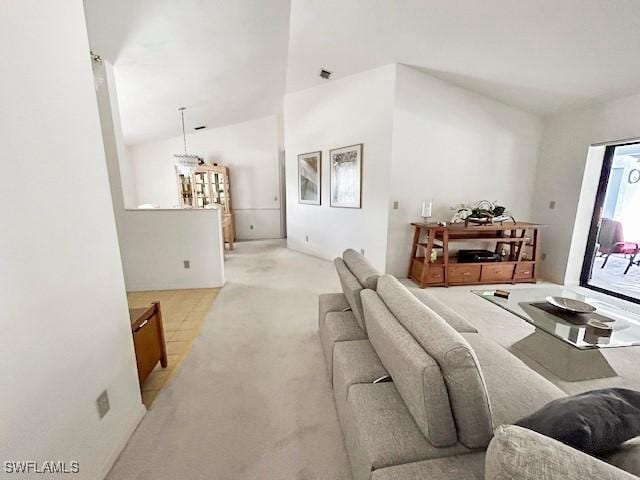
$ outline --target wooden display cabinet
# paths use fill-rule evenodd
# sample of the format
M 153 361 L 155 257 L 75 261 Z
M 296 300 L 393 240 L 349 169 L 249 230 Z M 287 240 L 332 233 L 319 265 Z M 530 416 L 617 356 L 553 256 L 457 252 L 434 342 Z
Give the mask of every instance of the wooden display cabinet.
M 214 205 L 219 205 L 222 209 L 222 222 L 224 241 L 232 250 L 235 239 L 235 228 L 231 203 L 229 173 L 227 167 L 215 165 L 202 165 L 197 167 L 191 176 L 177 172 L 178 191 L 181 208 L 210 208 Z
M 473 285 L 504 283 L 536 283 L 536 267 L 540 242 L 539 230 L 541 225 L 522 222 L 505 224 L 475 225 L 453 224 L 442 226 L 436 224 L 412 223 L 415 229 L 408 277 L 412 279 L 422 288 L 430 286 Z M 498 262 L 484 262 L 458 263 L 457 257 L 451 254 L 449 248 L 451 243 L 465 243 L 488 242 L 495 243 L 495 253 L 499 253 L 504 249 L 507 255 Z M 431 254 L 436 249 L 439 254 L 436 262 L 430 262 Z

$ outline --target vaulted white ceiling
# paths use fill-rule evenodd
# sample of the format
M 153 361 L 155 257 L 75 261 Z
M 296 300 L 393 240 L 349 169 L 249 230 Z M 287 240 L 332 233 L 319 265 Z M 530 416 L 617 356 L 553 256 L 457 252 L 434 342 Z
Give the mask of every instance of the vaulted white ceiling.
M 85 0 L 92 48 L 114 64 L 126 142 L 135 143 L 180 134 L 177 107 L 187 105 L 187 127 L 203 124 L 212 128 L 279 112 L 285 91 L 292 92 L 326 82 L 317 76 L 322 66 L 334 72 L 333 80 L 388 63 L 401 62 L 504 102 L 543 115 L 592 101 L 615 97 L 640 90 L 640 0 L 290 0 L 258 0 Z
M 186 123 L 189 130 L 198 125 L 221 126 L 275 113 L 280 110 L 285 86 L 289 20 L 289 0 L 85 0 L 87 21 L 92 49 L 110 62 L 114 66 L 124 138 L 127 143 L 132 144 L 181 134 L 177 107 L 187 106 Z
M 640 1 L 636 0 L 292 0 L 287 90 L 294 91 L 323 82 L 317 74 L 321 65 L 335 72 L 335 78 L 394 62 L 415 66 L 436 76 L 519 107 L 542 114 L 547 114 L 591 100 L 616 96 L 640 90 Z

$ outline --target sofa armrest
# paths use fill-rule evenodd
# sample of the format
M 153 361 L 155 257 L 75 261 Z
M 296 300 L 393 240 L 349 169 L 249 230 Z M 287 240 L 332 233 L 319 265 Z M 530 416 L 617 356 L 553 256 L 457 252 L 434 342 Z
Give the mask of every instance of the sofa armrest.
M 626 442 L 619 448 L 607 456 L 606 461 L 611 464 L 623 470 L 640 477 L 640 437 L 637 437 Z
M 601 480 L 639 480 L 636 476 L 630 474 L 598 459 L 552 439 L 527 429 L 511 425 L 498 427 L 487 451 L 485 470 L 485 480 L 583 480 L 589 478 Z

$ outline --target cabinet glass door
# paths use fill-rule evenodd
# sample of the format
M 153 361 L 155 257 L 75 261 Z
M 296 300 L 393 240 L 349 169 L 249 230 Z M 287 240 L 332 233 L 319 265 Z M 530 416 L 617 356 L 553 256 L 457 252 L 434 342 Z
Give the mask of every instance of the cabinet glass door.
M 194 186 L 196 205 L 197 208 L 203 208 L 208 206 L 212 204 L 211 190 L 210 188 L 208 172 L 200 172 L 194 174 L 195 183 Z
M 214 193 L 215 202 L 223 206 L 225 213 L 229 213 L 228 209 L 227 194 L 227 186 L 225 180 L 225 175 L 221 173 L 215 173 L 211 172 L 211 181 L 212 189 Z
M 193 199 L 193 195 L 192 182 L 191 176 L 182 174 L 178 174 L 178 181 L 179 185 L 181 202 L 183 207 L 194 207 Z
M 210 173 L 212 191 L 213 193 L 213 198 L 215 203 L 220 204 L 219 187 L 218 174 L 213 172 Z

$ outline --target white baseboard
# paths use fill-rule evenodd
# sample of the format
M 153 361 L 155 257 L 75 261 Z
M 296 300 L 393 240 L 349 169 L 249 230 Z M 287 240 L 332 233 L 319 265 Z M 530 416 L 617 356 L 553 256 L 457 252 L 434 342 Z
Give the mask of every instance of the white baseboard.
M 147 411 L 146 407 L 141 402 L 137 413 L 134 417 L 130 426 L 126 429 L 125 433 L 107 459 L 102 469 L 98 478 L 104 480 L 108 474 L 123 450 Z

